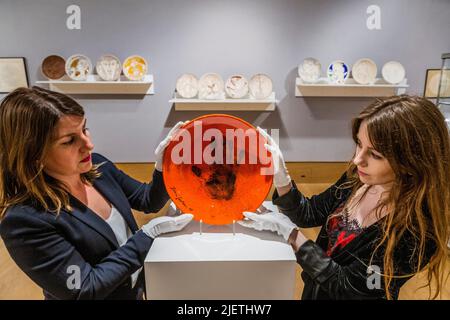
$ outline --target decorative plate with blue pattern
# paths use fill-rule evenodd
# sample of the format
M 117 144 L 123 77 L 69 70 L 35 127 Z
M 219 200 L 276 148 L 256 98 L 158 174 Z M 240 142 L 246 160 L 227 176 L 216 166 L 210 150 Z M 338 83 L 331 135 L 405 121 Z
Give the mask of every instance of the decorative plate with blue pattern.
M 328 67 L 327 72 L 328 79 L 329 79 L 331 83 L 340 84 L 344 84 L 350 73 L 350 69 L 349 67 L 344 61 L 340 60 L 336 60 L 331 63 Z

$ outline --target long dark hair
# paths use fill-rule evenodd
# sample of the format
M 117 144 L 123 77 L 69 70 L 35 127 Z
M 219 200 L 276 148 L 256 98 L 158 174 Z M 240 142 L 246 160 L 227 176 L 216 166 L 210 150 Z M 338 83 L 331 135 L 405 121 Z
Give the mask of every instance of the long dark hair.
M 395 174 L 395 180 L 389 194 L 376 208 L 376 213 L 380 218 L 382 210 L 388 208 L 388 213 L 382 223 L 383 234 L 377 245 L 373 256 L 383 247 L 383 274 L 385 278 L 385 288 L 387 299 L 391 298 L 389 287 L 395 275 L 393 260 L 394 251 L 400 239 L 407 233 L 412 236 L 414 249 L 411 253 L 416 259 L 417 263 L 414 267 L 414 275 L 425 267 L 425 249 L 432 242 L 436 247 L 435 253 L 427 263 L 429 289 L 433 278 L 437 281 L 437 286 L 433 299 L 437 297 L 444 282 L 444 266 L 449 256 L 448 242 L 450 237 L 450 186 L 450 142 L 449 133 L 444 117 L 438 108 L 427 99 L 414 96 L 402 95 L 377 100 L 362 111 L 352 122 L 352 135 L 356 145 L 358 132 L 362 122 L 366 121 L 368 135 L 373 147 L 387 159 Z M 356 165 L 350 162 L 347 174 L 349 181 L 344 187 L 352 187 L 352 194 L 350 199 L 363 184 L 358 177 Z

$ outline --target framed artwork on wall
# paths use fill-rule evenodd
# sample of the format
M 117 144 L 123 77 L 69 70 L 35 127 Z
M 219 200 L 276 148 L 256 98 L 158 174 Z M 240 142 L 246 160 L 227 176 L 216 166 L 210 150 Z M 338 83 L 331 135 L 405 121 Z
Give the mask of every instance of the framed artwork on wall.
M 427 69 L 426 74 L 424 90 L 424 97 L 430 99 L 436 99 L 438 94 L 439 84 L 441 69 Z M 446 98 L 450 97 L 450 70 L 444 70 L 443 74 L 443 78 L 441 82 L 443 85 L 441 95 L 441 97 L 446 97 Z
M 8 93 L 19 87 L 28 87 L 29 85 L 25 59 L 24 57 L 0 57 L 0 93 Z

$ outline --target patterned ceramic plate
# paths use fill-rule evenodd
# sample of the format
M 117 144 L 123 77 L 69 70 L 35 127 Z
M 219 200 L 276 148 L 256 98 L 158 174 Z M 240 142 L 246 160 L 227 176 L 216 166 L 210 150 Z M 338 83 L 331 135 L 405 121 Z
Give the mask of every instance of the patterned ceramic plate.
M 344 61 L 340 60 L 336 60 L 331 63 L 328 67 L 327 72 L 328 79 L 329 79 L 331 83 L 340 84 L 344 84 L 346 79 L 348 78 L 350 72 L 350 68 L 348 66 Z
M 88 75 L 92 73 L 92 64 L 90 60 L 87 56 L 80 54 L 75 54 L 68 58 L 65 65 L 66 73 L 72 80 L 86 80 Z
M 125 59 L 124 63 L 123 64 L 123 72 L 126 77 L 130 80 L 137 81 L 143 80 L 148 70 L 148 65 L 146 60 L 142 57 L 137 55 L 133 55 Z
M 199 81 L 199 99 L 224 99 L 224 84 L 222 79 L 220 75 L 215 73 L 207 73 L 202 76 Z
M 114 81 L 119 80 L 122 69 L 121 63 L 119 59 L 113 55 L 107 54 L 101 56 L 96 65 L 96 69 L 97 73 L 102 80 L 109 81 Z

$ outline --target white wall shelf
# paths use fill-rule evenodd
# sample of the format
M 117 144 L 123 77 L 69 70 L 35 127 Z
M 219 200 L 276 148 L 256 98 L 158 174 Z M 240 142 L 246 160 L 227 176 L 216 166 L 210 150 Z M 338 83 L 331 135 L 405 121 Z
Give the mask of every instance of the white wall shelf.
M 123 74 L 118 81 L 104 81 L 100 79 L 98 75 L 89 75 L 86 81 L 75 81 L 66 76 L 59 80 L 36 81 L 37 84 L 45 84 L 49 85 L 49 89 L 55 91 L 70 94 L 125 94 L 146 95 L 150 95 L 154 94 L 153 75 L 146 75 L 142 81 L 134 81 L 128 80 Z
M 377 78 L 374 84 L 370 85 L 357 84 L 353 78 L 348 78 L 344 84 L 337 84 L 329 83 L 327 78 L 322 78 L 316 83 L 312 84 L 303 82 L 300 77 L 296 77 L 295 94 L 298 97 L 379 97 L 404 94 L 409 86 L 405 78 L 400 84 L 394 85 L 387 83 L 382 78 Z
M 266 99 L 259 100 L 252 98 L 237 99 L 227 98 L 215 100 L 207 99 L 195 99 L 197 98 L 188 99 L 182 98 L 175 92 L 173 99 L 169 100 L 169 103 L 174 104 L 177 111 L 191 111 L 195 110 L 202 111 L 216 111 L 220 110 L 225 111 L 274 111 L 277 103 L 275 96 L 275 92 L 274 92 Z

